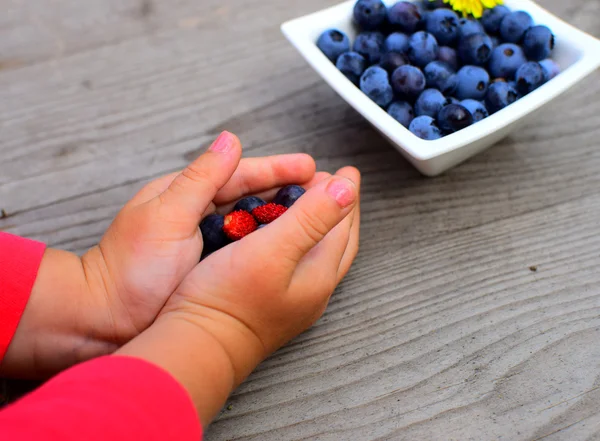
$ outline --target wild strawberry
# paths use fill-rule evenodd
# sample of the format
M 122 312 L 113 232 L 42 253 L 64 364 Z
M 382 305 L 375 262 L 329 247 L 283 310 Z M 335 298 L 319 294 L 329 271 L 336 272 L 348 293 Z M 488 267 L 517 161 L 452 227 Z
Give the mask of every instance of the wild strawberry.
M 245 211 L 240 210 L 231 213 L 225 216 L 224 219 L 223 232 L 232 240 L 239 240 L 256 230 L 258 226 L 257 222 L 251 214 Z
M 252 212 L 252 214 L 257 221 L 261 224 L 266 224 L 270 223 L 282 215 L 288 209 L 284 206 L 273 203 L 270 203 L 256 208 Z

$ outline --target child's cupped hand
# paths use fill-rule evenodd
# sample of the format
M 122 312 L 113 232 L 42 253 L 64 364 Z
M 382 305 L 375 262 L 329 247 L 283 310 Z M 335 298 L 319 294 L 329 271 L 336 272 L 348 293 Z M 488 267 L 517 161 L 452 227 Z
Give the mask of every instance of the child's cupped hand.
M 87 252 L 82 258 L 83 265 L 90 290 L 97 296 L 106 299 L 106 306 L 102 313 L 113 328 L 110 332 L 117 342 L 125 343 L 151 325 L 171 294 L 199 262 L 203 245 L 199 227 L 200 220 L 221 206 L 227 206 L 248 195 L 262 195 L 278 187 L 293 183 L 311 187 L 316 180 L 323 178 L 324 173 L 315 174 L 315 161 L 308 155 L 298 154 L 246 159 L 241 160 L 242 149 L 238 137 L 224 131 L 207 151 L 181 172 L 163 177 L 145 186 L 120 212 L 98 245 Z M 211 274 L 210 270 L 195 269 L 194 276 L 184 285 L 185 293 L 190 285 L 214 288 L 216 274 L 224 275 L 229 271 L 246 271 L 241 265 L 245 259 L 252 260 L 266 254 L 260 250 L 248 251 L 249 243 L 242 248 L 244 254 L 230 260 L 228 256 L 240 249 L 237 243 L 203 263 L 197 268 L 212 268 L 216 272 L 205 280 L 199 280 L 206 274 Z M 257 234 L 257 238 L 277 234 L 277 225 Z M 247 239 L 242 242 L 256 243 L 256 239 Z M 345 236 L 345 231 L 338 234 Z
M 210 334 L 221 346 L 230 361 L 235 384 L 239 384 L 265 357 L 308 328 L 322 315 L 336 287 L 347 273 L 358 251 L 360 218 L 359 201 L 360 174 L 354 167 L 345 167 L 332 176 L 327 173 L 318 173 L 307 186 L 308 191 L 286 212 L 272 223 L 211 255 L 193 269 L 169 299 L 158 320 L 180 320 Z

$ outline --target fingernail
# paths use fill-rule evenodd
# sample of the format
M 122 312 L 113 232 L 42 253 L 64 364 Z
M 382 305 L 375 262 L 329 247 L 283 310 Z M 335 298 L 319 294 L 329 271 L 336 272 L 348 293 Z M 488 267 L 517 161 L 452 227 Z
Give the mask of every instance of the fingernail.
M 224 153 L 230 150 L 233 144 L 234 136 L 230 133 L 224 130 L 219 136 L 210 147 L 209 150 L 220 153 Z
M 355 186 L 350 180 L 343 178 L 333 180 L 326 188 L 327 193 L 333 197 L 341 208 L 345 208 L 353 203 L 356 197 Z

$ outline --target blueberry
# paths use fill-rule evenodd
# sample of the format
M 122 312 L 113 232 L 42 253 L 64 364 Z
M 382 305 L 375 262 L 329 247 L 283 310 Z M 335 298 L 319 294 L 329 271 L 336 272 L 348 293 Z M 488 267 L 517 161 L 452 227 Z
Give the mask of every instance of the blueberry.
M 385 52 L 393 52 L 404 53 L 407 51 L 409 43 L 409 38 L 406 34 L 398 32 L 394 32 L 388 36 L 385 40 L 383 48 Z
M 280 189 L 273 200 L 273 204 L 274 203 L 284 206 L 288 208 L 292 206 L 306 191 L 305 189 L 297 185 L 290 185 Z
M 254 196 L 249 196 L 251 197 L 246 197 L 237 202 L 232 211 L 238 211 L 242 210 L 250 213 L 256 208 L 260 206 L 266 205 L 266 202 L 262 199 L 258 197 Z
M 494 48 L 498 47 L 501 43 L 501 40 L 496 36 L 490 36 L 490 38 L 492 42 L 493 48 Z
M 535 26 L 528 29 L 525 33 L 523 41 L 523 48 L 525 53 L 530 60 L 539 61 L 549 57 L 555 45 L 555 39 L 550 29 L 545 26 Z
M 356 38 L 354 43 L 353 50 L 363 56 L 367 61 L 369 65 L 371 65 L 379 62 L 383 52 L 383 46 L 385 39 L 384 35 L 379 32 L 361 32 Z
M 424 67 L 430 62 L 436 60 L 439 53 L 439 46 L 434 36 L 424 31 L 419 31 L 411 36 L 407 53 L 409 58 L 412 63 L 420 67 Z
M 458 60 L 458 56 L 456 50 L 447 46 L 440 46 L 439 49 L 438 60 L 447 63 L 454 71 L 458 70 L 459 65 Z
M 540 65 L 541 65 L 544 72 L 544 78 L 546 82 L 552 79 L 558 75 L 561 71 L 561 70 L 557 63 L 550 59 L 540 61 Z
M 449 64 L 441 61 L 433 61 L 426 66 L 423 71 L 426 79 L 426 87 L 438 89 L 445 95 L 452 95 L 456 91 L 458 84 L 458 78 L 454 71 Z
M 464 107 L 470 112 L 473 117 L 474 123 L 478 122 L 488 117 L 489 113 L 484 104 L 480 101 L 468 99 L 463 101 L 459 103 Z
M 223 231 L 224 221 L 224 216 L 216 214 L 210 214 L 200 224 L 200 228 L 202 235 L 204 244 L 203 251 L 203 255 L 207 255 L 220 249 L 227 245 L 230 241 Z
M 334 63 L 341 54 L 350 51 L 350 40 L 345 34 L 338 30 L 334 29 L 330 29 L 322 33 L 317 42 L 318 48 Z
M 366 69 L 367 65 L 365 58 L 361 55 L 356 52 L 346 52 L 338 57 L 337 61 L 336 66 L 347 78 L 355 84 L 358 85 L 360 81 L 360 78 Z
M 517 43 L 522 39 L 526 31 L 533 25 L 533 21 L 530 15 L 523 11 L 517 11 L 507 14 L 502 20 L 500 26 L 500 35 L 506 42 Z
M 386 70 L 390 75 L 399 67 L 404 65 L 409 64 L 407 58 L 403 54 L 395 52 L 386 52 L 382 57 L 379 66 Z
M 545 78 L 544 71 L 539 62 L 527 62 L 518 69 L 515 76 L 517 88 L 520 94 L 525 95 L 533 91 L 545 83 Z
M 451 45 L 457 40 L 459 33 L 459 19 L 456 13 L 449 9 L 441 8 L 435 10 L 429 14 L 428 13 L 426 24 L 426 31 L 434 36 L 439 43 L 443 45 Z
M 450 105 L 443 107 L 440 111 L 437 117 L 437 122 L 438 126 L 442 131 L 444 133 L 453 133 L 463 129 L 473 124 L 474 119 L 470 112 L 464 106 L 457 104 L 450 104 Z
M 459 100 L 470 99 L 476 99 L 480 100 L 485 97 L 490 80 L 489 75 L 485 69 L 477 66 L 465 66 L 458 71 L 458 87 L 455 95 Z
M 442 133 L 435 123 L 435 120 L 431 117 L 423 115 L 415 118 L 411 123 L 408 129 L 414 134 L 420 138 L 426 140 L 433 140 L 438 139 L 442 137 Z
M 459 19 L 459 25 L 458 38 L 460 39 L 472 34 L 481 33 L 486 33 L 482 25 L 478 20 L 463 18 Z
M 454 97 L 448 97 L 449 103 L 450 104 L 462 104 L 460 103 L 462 102 Z
M 481 23 L 488 34 L 498 34 L 500 30 L 500 25 L 505 16 L 509 14 L 510 10 L 504 6 L 497 6 L 491 9 L 486 9 L 483 14 L 481 19 Z
M 372 66 L 365 71 L 360 81 L 360 89 L 371 99 L 377 104 L 382 107 L 385 107 L 390 104 L 393 99 L 394 95 L 389 79 L 388 73 L 382 68 L 378 66 Z
M 384 23 L 387 15 L 387 11 L 386 7 L 381 0 L 358 0 L 354 7 L 353 14 L 355 23 L 363 30 L 375 30 Z
M 391 83 L 394 91 L 401 97 L 410 100 L 418 97 L 425 88 L 426 82 L 425 77 L 421 70 L 416 67 L 408 65 L 397 68 L 392 75 Z
M 403 101 L 396 101 L 391 104 L 388 108 L 388 114 L 390 115 L 404 126 L 404 127 L 409 128 L 410 124 L 415 117 L 414 109 L 410 103 Z
M 461 39 L 458 48 L 458 54 L 464 64 L 477 65 L 484 65 L 489 59 L 492 53 L 493 48 L 493 44 L 489 36 L 483 33 L 476 33 L 467 36 Z
M 491 115 L 515 102 L 519 98 L 518 93 L 509 83 L 502 82 L 498 82 L 492 84 L 489 88 L 485 100 L 486 107 Z
M 488 65 L 490 73 L 492 77 L 509 79 L 514 77 L 514 75 L 518 68 L 527 62 L 527 60 L 523 51 L 520 46 L 510 43 L 506 43 L 500 45 L 494 49 Z
M 418 116 L 426 115 L 435 118 L 443 107 L 451 103 L 438 89 L 426 89 L 420 95 L 415 104 L 415 114 Z
M 388 20 L 392 27 L 408 34 L 414 33 L 418 28 L 422 20 L 422 17 L 418 7 L 412 3 L 404 1 L 400 1 L 392 6 L 388 9 Z

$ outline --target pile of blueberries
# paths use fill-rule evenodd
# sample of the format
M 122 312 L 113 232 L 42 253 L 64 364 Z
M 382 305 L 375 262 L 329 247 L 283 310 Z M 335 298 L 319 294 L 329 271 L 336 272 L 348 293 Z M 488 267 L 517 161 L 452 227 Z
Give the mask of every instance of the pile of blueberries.
M 254 196 L 248 196 L 238 201 L 228 215 L 224 216 L 220 214 L 211 214 L 204 218 L 200 225 L 200 229 L 203 239 L 203 259 L 241 237 L 231 236 L 226 225 L 228 218 L 235 218 L 242 214 L 248 217 L 252 220 L 253 226 L 249 230 L 241 231 L 242 235 L 248 234 L 255 230 L 266 226 L 268 223 L 262 223 L 263 219 L 256 217 L 256 209 L 262 207 L 267 208 L 270 206 L 286 209 L 291 207 L 306 191 L 303 187 L 296 185 L 289 185 L 280 189 L 275 196 L 272 202 L 268 203 L 260 197 Z M 255 219 L 251 219 L 254 215 Z
M 558 75 L 561 69 L 550 57 L 556 40 L 550 29 L 542 25 L 535 25 L 530 15 L 523 11 L 512 11 L 501 5 L 485 11 L 481 19 L 461 18 L 441 0 L 413 2 L 401 1 L 388 8 L 381 0 L 358 0 L 354 8 L 354 22 L 360 31 L 352 45 L 347 35 L 336 29 L 328 29 L 318 38 L 317 45 L 345 76 L 356 85 L 371 99 L 415 135 L 426 140 L 435 140 L 469 126 L 506 107 Z

